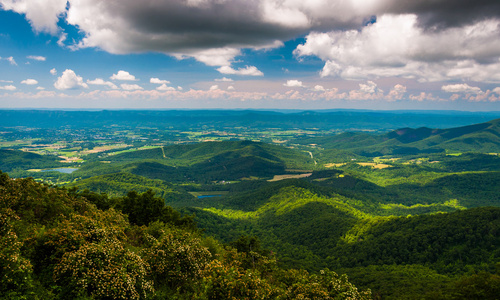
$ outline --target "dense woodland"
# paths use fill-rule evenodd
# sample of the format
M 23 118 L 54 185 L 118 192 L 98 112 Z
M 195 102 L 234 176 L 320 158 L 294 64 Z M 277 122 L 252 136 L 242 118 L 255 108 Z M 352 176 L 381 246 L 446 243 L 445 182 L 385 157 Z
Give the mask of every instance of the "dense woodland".
M 11 299 L 38 297 L 42 299 L 90 298 L 157 299 L 345 299 L 484 299 L 498 299 L 500 283 L 500 119 L 489 122 L 446 129 L 406 128 L 379 133 L 353 132 L 330 134 L 307 133 L 273 143 L 231 139 L 214 142 L 185 142 L 158 146 L 112 149 L 95 153 L 85 150 L 89 142 L 74 142 L 68 146 L 86 153 L 74 172 L 61 173 L 50 169 L 68 165 L 51 154 L 41 155 L 15 149 L 0 150 L 1 190 L 1 244 L 0 264 L 2 295 Z M 148 128 L 139 145 L 144 146 L 148 138 L 156 140 L 168 133 Z M 118 133 L 116 143 L 126 144 L 121 135 L 137 139 L 137 133 Z M 238 117 L 273 119 L 243 114 L 227 115 L 234 123 Z M 289 115 L 275 114 L 272 116 L 287 119 Z M 374 122 L 369 114 L 362 120 Z
M 217 299 L 295 299 L 299 298 L 334 299 L 371 299 L 370 291 L 360 291 L 348 281 L 345 275 L 341 276 L 332 271 L 324 270 L 317 274 L 311 274 L 304 270 L 282 269 L 277 266 L 274 256 L 261 248 L 255 238 L 241 237 L 229 245 L 224 245 L 209 237 L 203 237 L 197 229 L 191 216 L 184 216 L 166 205 L 150 191 L 141 194 L 131 191 L 124 197 L 110 200 L 105 196 L 89 192 L 77 193 L 73 190 L 45 186 L 30 179 L 11 180 L 5 173 L 0 173 L 0 291 L 3 299 Z

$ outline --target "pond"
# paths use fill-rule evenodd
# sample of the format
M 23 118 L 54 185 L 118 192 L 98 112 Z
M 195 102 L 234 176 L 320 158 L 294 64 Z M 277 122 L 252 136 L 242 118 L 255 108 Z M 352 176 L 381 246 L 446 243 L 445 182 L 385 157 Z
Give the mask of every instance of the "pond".
M 200 195 L 196 197 L 199 199 L 204 198 L 217 197 L 221 197 L 224 195 Z
M 41 172 L 49 172 L 54 171 L 67 174 L 70 174 L 75 171 L 79 169 L 77 168 L 57 168 L 53 169 L 41 170 Z

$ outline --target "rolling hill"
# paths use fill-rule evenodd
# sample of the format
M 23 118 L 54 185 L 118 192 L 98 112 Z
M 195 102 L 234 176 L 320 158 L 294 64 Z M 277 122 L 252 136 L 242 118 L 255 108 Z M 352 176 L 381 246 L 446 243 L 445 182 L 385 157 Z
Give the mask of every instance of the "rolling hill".
M 16 169 L 25 170 L 33 168 L 41 169 L 44 168 L 55 168 L 63 166 L 67 166 L 60 162 L 61 159 L 55 156 L 41 155 L 35 153 L 27 152 L 16 150 L 8 150 L 0 149 L 0 170 L 4 172 L 10 172 Z
M 314 164 L 310 156 L 305 152 L 280 146 L 250 141 L 224 141 L 222 142 L 209 142 L 194 144 L 173 145 L 164 147 L 123 153 L 105 158 L 114 163 L 118 162 L 127 163 L 122 167 L 132 173 L 154 179 L 160 179 L 172 182 L 186 181 L 207 182 L 219 180 L 235 180 L 252 177 L 267 178 L 286 173 L 286 169 L 311 168 Z

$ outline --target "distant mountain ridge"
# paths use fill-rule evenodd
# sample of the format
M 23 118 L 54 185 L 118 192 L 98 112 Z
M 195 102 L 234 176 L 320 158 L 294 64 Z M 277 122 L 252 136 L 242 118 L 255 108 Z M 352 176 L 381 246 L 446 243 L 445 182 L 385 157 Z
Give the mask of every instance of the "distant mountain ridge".
M 481 152 L 485 153 L 492 152 L 496 153 L 500 152 L 500 119 L 496 119 L 491 121 L 483 123 L 446 129 L 433 129 L 425 127 L 415 128 L 403 128 L 392 131 L 386 134 L 376 135 L 365 133 L 348 132 L 333 136 L 299 140 L 298 142 L 304 144 L 316 144 L 327 149 L 337 149 L 348 150 L 358 155 L 371 156 L 398 154 L 437 153 L 446 151 L 463 152 Z
M 317 128 L 323 130 L 337 129 L 342 131 L 359 130 L 369 130 L 386 131 L 406 127 L 420 127 L 425 126 L 437 128 L 448 128 L 483 122 L 496 118 L 500 118 L 500 112 L 484 112 L 478 113 L 450 111 L 377 111 L 355 110 L 327 110 L 307 111 L 285 110 L 276 111 L 250 110 L 111 110 L 89 111 L 54 110 L 0 110 L 0 127 L 6 127 L 21 126 L 39 128 L 58 128 L 62 127 L 75 128 L 101 127 L 112 126 L 145 126 L 158 128 L 181 129 L 199 129 L 206 127 L 217 129 L 229 129 L 238 127 L 296 129 Z

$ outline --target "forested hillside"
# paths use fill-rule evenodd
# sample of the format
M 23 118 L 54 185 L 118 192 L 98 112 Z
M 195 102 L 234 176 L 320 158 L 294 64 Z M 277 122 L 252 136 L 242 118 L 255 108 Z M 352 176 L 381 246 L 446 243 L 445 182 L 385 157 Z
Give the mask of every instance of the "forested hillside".
M 500 278 L 497 273 L 500 266 L 500 236 L 498 232 L 500 225 L 500 208 L 480 208 L 456 211 L 452 206 L 448 207 L 450 212 L 429 215 L 386 217 L 367 212 L 377 212 L 377 204 L 366 202 L 362 204 L 354 200 L 305 185 L 296 180 L 270 189 L 266 188 L 252 194 L 257 201 L 242 203 L 241 209 L 236 209 L 240 200 L 236 199 L 219 204 L 220 208 L 189 209 L 185 211 L 196 214 L 199 226 L 206 229 L 206 233 L 228 241 L 244 233 L 250 232 L 261 238 L 263 246 L 276 251 L 279 264 L 285 267 L 300 267 L 315 271 L 326 268 L 345 271 L 353 281 L 370 288 L 376 294 L 383 295 L 384 299 L 415 299 L 421 297 L 428 299 L 454 299 L 452 291 L 464 281 L 476 279 L 479 275 L 488 280 L 473 293 L 486 293 L 483 299 L 495 299 Z M 426 207 L 417 207 L 410 213 L 422 213 Z M 399 285 L 408 285 L 411 280 L 411 287 L 406 289 Z M 433 209 L 447 210 L 445 205 Z M 397 278 L 390 279 L 393 273 L 399 274 Z M 415 271 L 419 276 L 413 279 Z M 431 281 L 427 276 L 435 276 Z
M 251 299 L 296 299 L 301 298 L 342 299 L 371 299 L 370 292 L 362 292 L 348 282 L 346 277 L 327 270 L 315 275 L 303 270 L 286 270 L 278 268 L 272 256 L 260 249 L 255 239 L 241 238 L 233 243 L 234 247 L 224 246 L 212 238 L 202 236 L 193 226 L 192 219 L 164 206 L 163 201 L 151 192 L 140 194 L 131 191 L 125 197 L 111 201 L 104 196 L 90 193 L 78 194 L 64 189 L 47 187 L 30 179 L 11 180 L 5 173 L 0 173 L 0 290 L 3 299 Z M 100 205 L 109 204 L 109 208 L 102 210 L 90 202 L 97 200 Z

